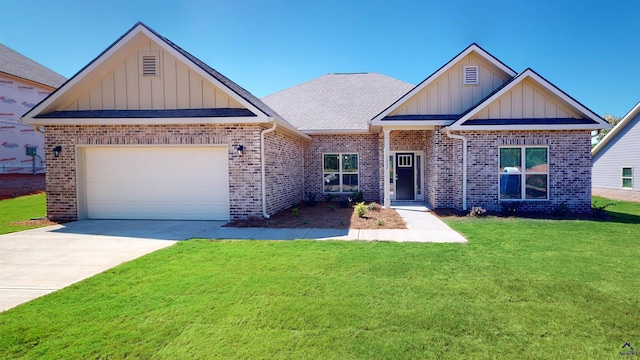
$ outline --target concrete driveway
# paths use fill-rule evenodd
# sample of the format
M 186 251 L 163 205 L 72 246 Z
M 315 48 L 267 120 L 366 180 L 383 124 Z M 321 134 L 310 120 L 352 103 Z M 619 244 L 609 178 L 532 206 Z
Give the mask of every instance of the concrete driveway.
M 154 251 L 172 245 L 177 241 L 194 237 L 208 229 L 219 227 L 224 222 L 193 221 L 97 221 L 92 220 L 75 222 L 8 234 L 0 236 L 0 312 L 38 297 L 62 288 L 118 265 Z
M 0 236 L 0 312 L 54 291 L 156 250 L 172 245 L 177 241 L 191 238 L 285 240 L 298 239 L 335 240 L 379 240 L 403 242 L 438 242 L 467 243 L 466 239 L 430 213 L 423 204 L 394 207 L 407 223 L 407 229 L 366 230 L 344 229 L 319 229 L 305 228 L 291 229 L 235 228 L 223 227 L 224 221 L 169 221 L 139 220 L 87 220 L 29 230 Z

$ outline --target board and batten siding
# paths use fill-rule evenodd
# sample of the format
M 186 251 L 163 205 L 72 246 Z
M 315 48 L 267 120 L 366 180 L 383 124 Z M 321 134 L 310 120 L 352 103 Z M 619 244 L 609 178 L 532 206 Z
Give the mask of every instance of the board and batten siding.
M 471 53 L 441 75 L 397 109 L 388 115 L 439 114 L 460 114 L 479 103 L 483 99 L 507 81 L 511 77 L 483 58 L 475 54 Z M 478 66 L 478 85 L 463 85 L 464 66 Z
M 580 115 L 570 110 L 569 106 L 565 105 L 558 97 L 529 79 L 526 79 L 499 97 L 473 117 L 470 119 L 509 119 L 552 118 L 581 118 Z
M 612 139 L 593 157 L 592 182 L 593 188 L 599 188 L 622 189 L 622 167 L 633 167 L 633 186 L 632 190 L 640 191 L 640 114 L 634 118 Z
M 245 108 L 242 105 L 183 63 L 167 52 L 154 42 L 147 39 L 146 41 L 140 41 L 134 51 L 129 51 L 124 60 L 114 65 L 110 69 L 103 71 L 104 75 L 90 84 L 88 89 L 71 102 L 58 109 L 67 111 L 82 110 L 132 110 L 206 108 Z M 142 77 L 140 62 L 142 53 L 158 53 L 158 68 L 159 76 L 151 77 Z

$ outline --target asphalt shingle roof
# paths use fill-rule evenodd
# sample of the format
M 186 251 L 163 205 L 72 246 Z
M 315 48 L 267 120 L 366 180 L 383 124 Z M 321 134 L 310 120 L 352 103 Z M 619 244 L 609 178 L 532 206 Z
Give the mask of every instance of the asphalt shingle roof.
M 67 80 L 63 76 L 44 66 L 32 60 L 10 48 L 0 43 L 0 72 L 15 76 L 55 88 L 59 87 Z
M 302 131 L 325 130 L 368 130 L 368 121 L 414 87 L 410 84 L 378 73 L 348 73 L 346 74 L 328 74 L 262 98 L 265 103 L 287 119 L 292 124 Z

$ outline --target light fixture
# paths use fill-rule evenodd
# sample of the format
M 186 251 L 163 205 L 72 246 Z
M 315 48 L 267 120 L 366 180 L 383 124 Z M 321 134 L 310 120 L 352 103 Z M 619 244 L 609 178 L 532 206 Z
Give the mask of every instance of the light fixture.
M 60 154 L 62 150 L 62 147 L 61 146 L 57 146 L 52 149 L 55 157 L 59 157 Z
M 237 148 L 237 152 L 239 156 L 242 156 L 244 150 L 244 146 L 242 145 L 238 145 Z

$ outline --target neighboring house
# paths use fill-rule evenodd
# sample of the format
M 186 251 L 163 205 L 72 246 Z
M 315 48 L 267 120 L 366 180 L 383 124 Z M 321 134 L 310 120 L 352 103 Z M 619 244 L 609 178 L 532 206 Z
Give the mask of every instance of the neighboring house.
M 64 77 L 9 48 L 0 43 L 0 173 L 28 173 L 45 171 L 45 164 L 42 160 L 43 156 L 44 136 L 31 126 L 24 125 L 19 122 L 20 116 L 51 93 L 65 81 Z M 26 154 L 26 147 L 35 148 L 35 158 Z
M 640 177 L 638 173 L 640 169 L 640 101 L 622 119 L 592 150 L 593 164 L 592 175 L 593 194 L 614 199 L 640 201 Z
M 48 216 L 55 219 L 116 218 L 169 219 L 238 219 L 267 216 L 302 200 L 306 196 L 348 196 L 355 190 L 363 191 L 366 200 L 382 201 L 388 207 L 391 201 L 426 201 L 433 207 L 467 208 L 477 205 L 498 211 L 504 203 L 519 202 L 524 210 L 550 211 L 564 204 L 577 213 L 590 211 L 591 180 L 590 131 L 608 126 L 601 118 L 528 68 L 519 75 L 474 43 L 416 87 L 380 74 L 331 74 L 259 99 L 140 22 L 70 80 L 24 116 L 23 123 L 45 127 L 47 149 L 58 148 L 58 157 L 48 150 Z

